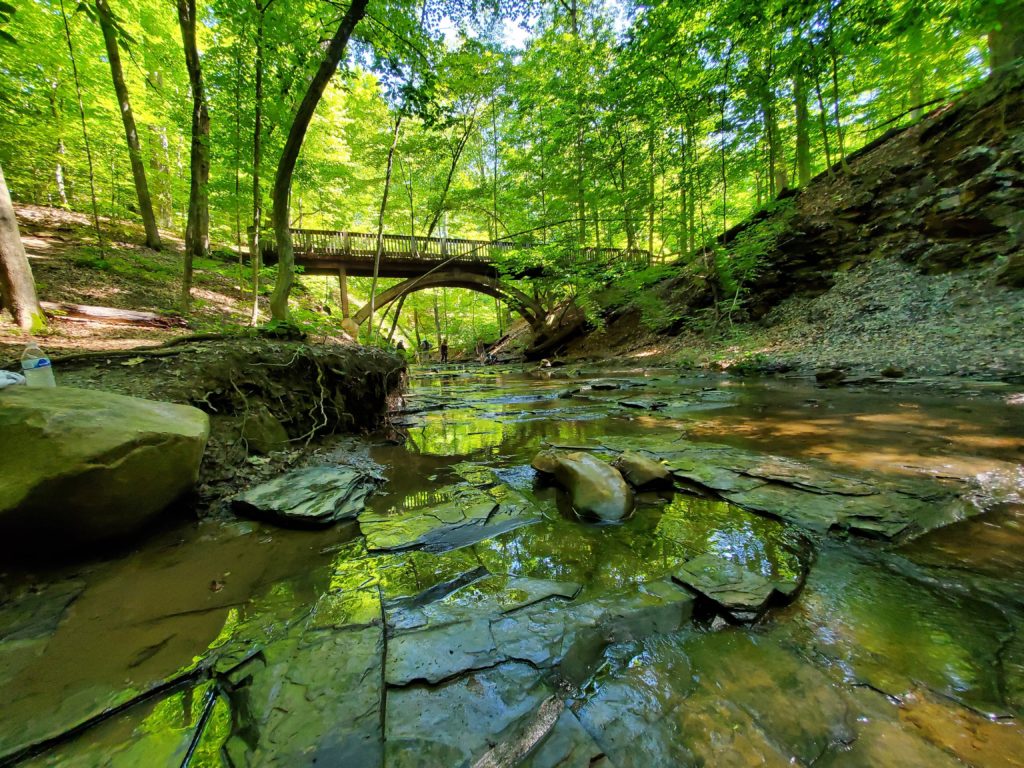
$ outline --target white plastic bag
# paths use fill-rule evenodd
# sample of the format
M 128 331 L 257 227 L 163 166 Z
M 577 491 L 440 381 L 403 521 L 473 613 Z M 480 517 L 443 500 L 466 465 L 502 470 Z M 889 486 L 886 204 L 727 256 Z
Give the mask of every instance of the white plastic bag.
M 14 385 L 26 385 L 26 380 L 24 376 L 20 374 L 8 371 L 0 370 L 0 389 Z

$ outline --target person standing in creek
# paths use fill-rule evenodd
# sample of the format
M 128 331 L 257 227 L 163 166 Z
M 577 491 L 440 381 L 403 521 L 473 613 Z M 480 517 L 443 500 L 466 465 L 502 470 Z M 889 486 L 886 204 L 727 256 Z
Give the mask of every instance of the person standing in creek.
M 448 344 L 447 339 L 442 339 L 440 346 L 440 363 L 448 363 Z

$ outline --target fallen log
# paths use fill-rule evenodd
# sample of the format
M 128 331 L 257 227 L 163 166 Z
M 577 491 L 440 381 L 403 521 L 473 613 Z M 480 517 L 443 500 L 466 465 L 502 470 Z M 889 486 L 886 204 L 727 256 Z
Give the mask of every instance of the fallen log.
M 65 303 L 41 302 L 42 307 L 47 314 L 60 316 L 73 321 L 91 321 L 126 324 L 147 327 L 171 328 L 176 327 L 186 327 L 186 322 L 184 318 L 175 315 L 167 316 L 149 312 L 107 307 Z

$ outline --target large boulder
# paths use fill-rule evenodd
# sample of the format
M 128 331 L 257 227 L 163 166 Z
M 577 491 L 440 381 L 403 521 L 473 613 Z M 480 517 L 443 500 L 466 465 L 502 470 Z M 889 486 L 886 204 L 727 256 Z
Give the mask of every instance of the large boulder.
M 634 504 L 633 494 L 618 469 L 588 453 L 547 450 L 537 454 L 532 463 L 533 468 L 539 472 L 552 476 L 571 496 L 573 507 L 579 515 L 596 517 L 604 521 L 614 522 L 625 518 L 632 512 Z
M 63 387 L 40 389 L 16 387 L 0 391 L 0 535 L 10 545 L 30 544 L 33 538 L 45 534 L 47 543 L 75 544 L 122 536 L 140 529 L 195 486 L 209 431 L 208 415 L 193 407 L 153 401 L 104 392 Z

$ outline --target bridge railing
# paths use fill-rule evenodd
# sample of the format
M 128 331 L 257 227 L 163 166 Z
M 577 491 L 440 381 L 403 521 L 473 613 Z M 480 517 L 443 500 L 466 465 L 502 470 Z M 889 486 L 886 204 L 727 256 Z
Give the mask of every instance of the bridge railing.
M 509 241 L 485 241 L 457 238 L 420 237 L 405 235 L 383 234 L 382 239 L 382 257 L 386 259 L 398 259 L 431 262 L 446 261 L 492 264 L 502 255 L 538 246 L 531 244 L 520 244 Z M 291 232 L 296 256 L 308 260 L 339 258 L 344 259 L 372 260 L 377 254 L 377 234 L 367 233 L 292 228 Z M 651 255 L 647 250 L 586 247 L 567 253 L 562 266 L 571 266 L 579 264 L 601 265 L 613 262 L 625 263 L 634 268 L 643 268 L 651 264 Z M 261 232 L 261 252 L 265 257 L 276 252 L 276 246 L 272 231 Z

